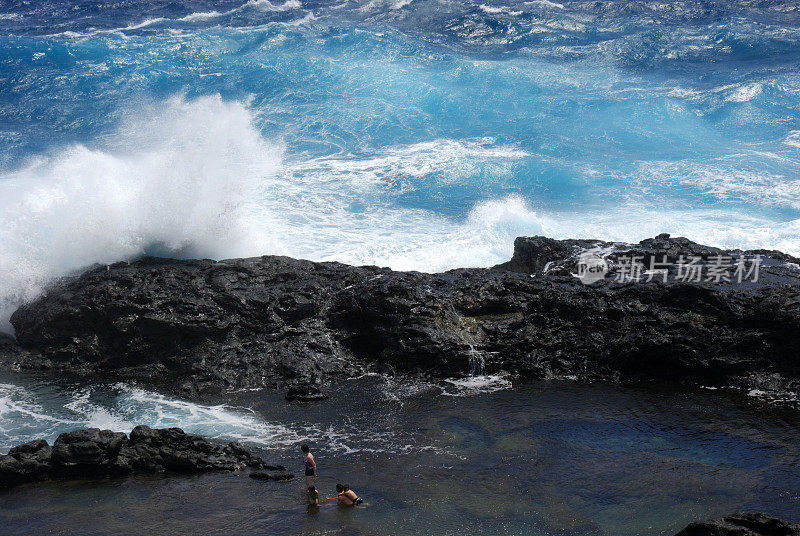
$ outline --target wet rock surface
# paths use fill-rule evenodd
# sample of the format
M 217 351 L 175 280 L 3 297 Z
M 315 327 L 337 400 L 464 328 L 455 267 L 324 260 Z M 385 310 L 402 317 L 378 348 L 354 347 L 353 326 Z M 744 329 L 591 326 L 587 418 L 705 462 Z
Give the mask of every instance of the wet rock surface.
M 250 478 L 258 480 L 271 481 L 288 481 L 293 479 L 295 475 L 288 473 L 281 473 L 277 474 L 261 472 L 253 472 L 249 474 Z
M 288 401 L 305 402 L 313 402 L 323 400 L 329 398 L 326 394 L 322 392 L 321 388 L 317 385 L 309 384 L 302 384 L 298 385 L 293 385 L 289 387 L 284 398 Z
M 213 471 L 236 471 L 247 467 L 284 472 L 286 467 L 266 465 L 262 459 L 253 455 L 240 444 L 233 442 L 224 446 L 210 441 L 198 435 L 188 434 L 177 428 L 153 429 L 146 426 L 137 426 L 129 434 L 94 428 L 76 430 L 59 435 L 52 447 L 44 440 L 37 440 L 12 448 L 7 455 L 0 456 L 0 488 L 7 488 L 23 483 L 58 478 L 98 477 L 126 475 L 134 473 L 159 473 L 163 472 L 198 473 Z M 286 474 L 272 475 L 278 479 Z
M 45 295 L 18 310 L 11 318 L 21 349 L 0 343 L 0 360 L 19 369 L 42 369 L 137 380 L 192 399 L 239 388 L 282 387 L 291 400 L 310 401 L 323 397 L 326 381 L 335 376 L 357 376 L 367 371 L 447 377 L 483 372 L 538 378 L 566 376 L 589 379 L 684 381 L 703 384 L 778 388 L 795 387 L 800 374 L 800 275 L 795 258 L 776 252 L 745 252 L 764 256 L 758 281 L 679 281 L 674 278 L 643 277 L 637 282 L 618 282 L 614 280 L 625 256 L 672 261 L 693 257 L 706 267 L 721 255 L 735 259 L 744 252 L 724 251 L 664 235 L 632 245 L 586 240 L 557 240 L 541 237 L 517 238 L 513 260 L 489 269 L 462 269 L 432 274 L 314 262 L 272 256 L 221 261 L 148 258 L 98 267 L 52 286 Z M 610 267 L 605 279 L 587 286 L 572 275 L 586 250 L 603 257 Z
M 795 524 L 760 513 L 737 513 L 718 520 L 692 523 L 675 536 L 800 536 L 800 525 Z
M 0 363 L 12 364 L 21 362 L 25 360 L 26 353 L 18 344 L 15 340 L 6 334 L 0 333 Z
M 53 475 L 53 469 L 51 461 L 52 448 L 45 440 L 35 440 L 12 448 L 7 455 L 0 456 L 0 487 L 10 487 L 21 483 L 48 479 Z

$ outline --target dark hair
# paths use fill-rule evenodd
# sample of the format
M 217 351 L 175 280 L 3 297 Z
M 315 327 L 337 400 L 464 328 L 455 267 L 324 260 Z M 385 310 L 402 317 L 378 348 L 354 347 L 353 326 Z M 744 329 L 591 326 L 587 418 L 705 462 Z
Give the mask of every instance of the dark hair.
M 340 493 L 344 491 L 344 486 L 341 484 L 337 483 L 336 486 L 336 491 Z
M 307 444 L 303 444 L 302 446 L 301 444 L 301 451 L 305 453 L 307 453 L 309 452 L 309 448 Z
M 309 492 L 316 491 L 315 488 L 315 486 L 311 485 L 313 486 L 308 486 L 308 490 Z
M 344 491 L 346 491 L 350 489 L 349 484 L 343 484 Z

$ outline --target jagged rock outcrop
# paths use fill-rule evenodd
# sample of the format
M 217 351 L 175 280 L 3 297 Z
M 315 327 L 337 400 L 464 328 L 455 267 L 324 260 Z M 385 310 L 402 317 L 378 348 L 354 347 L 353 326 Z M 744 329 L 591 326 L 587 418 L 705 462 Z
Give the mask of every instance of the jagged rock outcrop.
M 737 513 L 718 520 L 692 523 L 675 536 L 800 536 L 800 525 L 795 524 L 760 513 Z
M 152 429 L 146 426 L 138 426 L 131 431 L 130 437 L 123 433 L 94 428 L 77 430 L 60 434 L 51 448 L 45 440 L 37 440 L 12 448 L 7 455 L 0 456 L 0 488 L 5 488 L 28 482 L 57 478 L 125 475 L 138 472 L 155 473 L 168 471 L 190 473 L 199 473 L 211 471 L 234 471 L 248 467 L 271 470 L 286 471 L 283 466 L 269 466 L 238 443 L 232 442 L 225 446 L 218 445 L 200 436 L 189 434 L 178 428 Z M 275 479 L 280 479 L 283 475 L 273 475 Z
M 151 384 L 165 382 L 186 397 L 218 387 L 254 387 L 287 382 L 305 387 L 319 384 L 323 376 L 352 372 L 359 364 L 353 362 L 326 325 L 325 311 L 334 292 L 374 275 L 380 270 L 329 263 L 321 264 L 279 257 L 265 257 L 217 262 L 207 260 L 185 261 L 151 258 L 93 269 L 50 290 L 45 296 L 15 313 L 17 341 L 38 353 L 20 361 L 21 368 L 45 367 L 85 374 L 113 372 L 123 377 L 133 377 Z
M 12 448 L 7 455 L 0 456 L 0 487 L 10 487 L 21 483 L 48 479 L 52 476 L 53 470 L 51 461 L 52 449 L 45 440 L 35 440 Z
M 120 460 L 120 452 L 123 447 L 127 447 L 128 441 L 127 434 L 92 428 L 79 430 L 61 434 L 54 443 L 51 454 L 50 462 L 55 473 L 77 475 L 90 474 L 98 472 L 123 473 L 129 470 L 124 457 Z
M 606 283 L 617 279 L 626 262 L 635 259 L 645 268 L 654 267 L 657 271 L 651 279 L 664 281 L 663 272 L 667 272 L 667 280 L 673 282 L 679 278 L 679 267 L 682 261 L 684 266 L 693 266 L 707 270 L 710 266 L 724 259 L 732 265 L 727 275 L 736 284 L 735 263 L 740 258 L 751 259 L 755 256 L 760 256 L 761 269 L 755 284 L 749 276 L 744 283 L 748 286 L 783 285 L 797 285 L 800 274 L 799 259 L 778 251 L 766 250 L 731 251 L 698 244 L 684 237 L 673 238 L 665 233 L 653 238 L 643 240 L 637 244 L 614 243 L 597 240 L 557 240 L 541 236 L 516 238 L 513 258 L 505 263 L 495 266 L 493 270 L 506 270 L 538 276 L 576 275 L 582 254 L 603 258 L 608 268 Z M 685 277 L 690 282 L 696 282 L 694 277 Z M 747 269 L 753 265 L 748 260 Z
M 0 363 L 15 363 L 23 361 L 26 353 L 13 338 L 0 332 Z
M 734 258 L 741 255 L 663 235 L 632 245 L 586 240 L 555 240 L 542 237 L 517 238 L 513 260 L 491 269 L 463 269 L 431 274 L 271 257 L 219 261 L 148 258 L 91 269 L 76 278 L 63 280 L 34 302 L 20 308 L 12 317 L 18 341 L 27 350 L 14 361 L 15 366 L 140 379 L 190 397 L 228 388 L 286 386 L 290 399 L 313 400 L 324 396 L 320 389 L 331 375 L 358 375 L 368 368 L 384 372 L 447 377 L 477 372 L 507 372 L 525 377 L 572 376 L 594 378 L 692 381 L 709 385 L 790 386 L 800 375 L 800 275 L 794 258 L 775 252 L 746 252 L 764 255 L 758 281 L 675 281 L 673 268 L 667 283 L 658 276 L 633 283 L 614 281 L 626 256 L 674 262 L 690 257 L 707 268 L 721 255 Z M 604 279 L 587 286 L 573 276 L 585 252 L 602 257 L 610 268 Z

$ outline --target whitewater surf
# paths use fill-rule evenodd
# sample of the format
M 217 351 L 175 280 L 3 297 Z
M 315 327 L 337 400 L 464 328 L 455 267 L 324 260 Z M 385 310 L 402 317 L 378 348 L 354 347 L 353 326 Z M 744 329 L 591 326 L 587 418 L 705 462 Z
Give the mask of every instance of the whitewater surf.
M 239 474 L 43 481 L 0 492 L 0 521 L 9 533 L 673 535 L 689 523 L 743 509 L 799 521 L 794 307 L 791 295 L 800 252 L 800 11 L 793 0 L 676 0 L 663 2 L 560 0 L 181 0 L 136 2 L 0 1 L 0 450 L 92 426 L 127 433 L 137 425 L 176 426 L 219 442 L 235 440 L 286 463 L 293 472 L 300 443 L 310 443 L 321 468 L 319 489 L 349 480 L 371 506 L 352 513 L 323 507 L 315 517 L 303 505 L 303 490 L 293 484 L 253 482 Z M 776 301 L 740 298 L 713 285 L 601 291 L 582 283 L 557 266 L 499 275 L 450 269 L 496 267 L 515 255 L 515 238 L 595 239 L 602 263 L 619 246 L 665 233 L 687 237 L 720 256 L 765 254 Z M 334 268 L 231 269 L 224 283 L 172 276 L 142 257 L 208 261 L 272 255 L 349 265 L 328 283 L 291 287 L 307 275 Z M 268 356 L 274 366 L 261 377 L 255 366 L 200 372 L 214 359 L 249 363 L 246 352 L 222 336 L 236 324 L 280 326 L 250 342 L 260 350 L 286 340 L 286 355 Z M 644 375 L 648 383 L 619 386 L 620 371 L 656 354 L 673 364 Z M 587 312 L 631 322 L 629 331 L 569 331 Z M 281 300 L 265 301 L 263 317 L 232 314 L 266 288 L 282 288 Z M 532 346 L 521 356 L 499 355 L 496 324 Z M 603 357 L 606 370 L 574 350 L 589 345 L 632 352 L 636 359 Z M 405 374 L 398 351 L 445 333 Z M 58 307 L 34 306 L 18 346 L 10 317 L 22 307 L 62 300 Z M 222 287 L 261 276 L 234 299 L 228 290 L 199 299 L 188 288 Z M 476 280 L 482 291 L 450 294 L 446 307 L 430 306 L 444 287 Z M 389 351 L 373 341 L 379 331 L 411 326 Z M 80 275 L 107 272 L 94 280 L 97 299 L 81 308 L 88 287 L 72 286 Z M 185 372 L 184 391 L 156 380 L 165 370 Z M 289 384 L 311 398 L 324 392 L 315 403 L 284 400 Z M 166 290 L 164 303 L 135 294 L 149 285 Z M 201 397 L 201 386 L 228 382 L 214 397 Z M 585 305 L 551 298 L 568 288 Z M 534 252 L 563 261 L 562 245 Z M 368 278 L 351 275 L 350 266 L 374 266 Z M 58 311 L 59 322 L 37 327 L 36 319 Z M 218 313 L 212 336 L 197 327 Z M 685 381 L 687 368 L 698 366 L 702 379 Z M 665 337 L 636 336 L 655 324 Z M 162 333 L 161 345 L 135 337 Z M 680 385 L 663 381 L 675 369 Z

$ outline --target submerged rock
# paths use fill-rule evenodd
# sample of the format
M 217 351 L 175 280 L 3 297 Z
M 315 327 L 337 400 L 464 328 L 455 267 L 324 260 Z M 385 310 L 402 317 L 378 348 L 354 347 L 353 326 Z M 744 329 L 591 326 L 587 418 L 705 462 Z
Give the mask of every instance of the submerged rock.
M 261 458 L 253 455 L 240 444 L 233 442 L 223 447 L 197 435 L 189 434 L 178 428 L 152 429 L 146 426 L 138 426 L 131 431 L 130 437 L 123 433 L 94 428 L 78 430 L 61 434 L 51 448 L 45 440 L 34 441 L 11 449 L 7 455 L 0 456 L 0 487 L 9 487 L 26 482 L 67 477 L 92 477 L 129 474 L 139 472 L 149 473 L 171 471 L 175 472 L 198 473 L 213 471 L 234 471 L 249 467 L 286 471 L 283 466 L 266 466 Z
M 249 475 L 250 478 L 259 480 L 276 481 L 285 481 L 292 480 L 295 475 L 286 473 L 280 474 L 274 474 L 262 472 L 251 472 Z
M 286 393 L 285 398 L 287 401 L 310 402 L 328 399 L 327 395 L 323 393 L 319 387 L 315 385 L 303 384 L 305 385 L 294 385 L 289 388 Z
M 692 523 L 675 536 L 800 536 L 800 525 L 795 524 L 760 513 L 737 513 L 718 520 Z
M 20 308 L 11 319 L 25 354 L 12 363 L 15 367 L 132 378 L 194 399 L 231 388 L 288 387 L 287 399 L 311 401 L 321 398 L 325 379 L 335 375 L 354 376 L 369 370 L 394 374 L 419 374 L 434 377 L 506 372 L 528 378 L 554 377 L 687 381 L 707 385 L 786 386 L 800 378 L 800 260 L 775 252 L 747 252 L 764 255 L 759 281 L 684 282 L 653 277 L 637 283 L 615 282 L 627 256 L 635 256 L 645 263 L 691 257 L 706 268 L 719 256 L 739 255 L 664 234 L 632 245 L 588 240 L 557 240 L 541 237 L 517 238 L 513 260 L 490 269 L 463 269 L 431 274 L 306 261 L 274 256 L 221 261 L 148 258 L 91 269 L 78 277 L 60 281 L 37 300 Z M 607 261 L 608 273 L 593 285 L 584 285 L 572 275 L 586 251 Z

